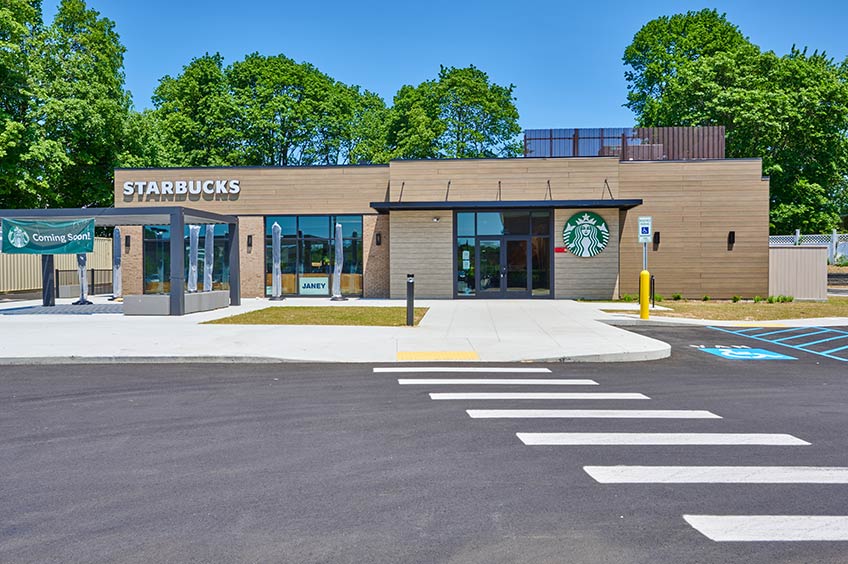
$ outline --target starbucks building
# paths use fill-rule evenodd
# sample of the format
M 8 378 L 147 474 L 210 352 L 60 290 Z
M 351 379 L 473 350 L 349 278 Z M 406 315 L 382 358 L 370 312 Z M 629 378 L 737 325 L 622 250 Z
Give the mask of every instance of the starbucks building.
M 397 161 L 384 165 L 261 168 L 119 169 L 115 171 L 115 208 L 186 207 L 238 218 L 238 254 L 242 297 L 270 296 L 272 283 L 272 229 L 280 226 L 282 289 L 284 296 L 330 296 L 338 224 L 344 261 L 340 282 L 343 295 L 371 298 L 405 297 L 407 274 L 415 275 L 416 297 L 452 299 L 614 299 L 637 292 L 644 251 L 638 239 L 639 217 L 651 217 L 652 231 L 646 257 L 659 294 L 693 298 L 768 295 L 768 179 L 762 177 L 760 159 L 725 159 L 722 128 L 664 128 L 656 129 L 535 130 L 525 134 L 525 158 Z M 167 292 L 168 254 L 164 250 L 173 233 L 164 224 L 123 227 L 126 240 L 123 259 L 124 294 L 146 294 Z M 214 286 L 228 287 L 228 251 L 222 245 Z M 226 246 L 225 225 L 212 233 Z

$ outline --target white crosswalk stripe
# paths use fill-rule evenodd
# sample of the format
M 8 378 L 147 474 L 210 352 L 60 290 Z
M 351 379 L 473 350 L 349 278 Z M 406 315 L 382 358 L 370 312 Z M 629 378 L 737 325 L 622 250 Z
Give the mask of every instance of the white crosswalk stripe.
M 497 378 L 491 379 L 482 378 L 476 379 L 428 379 L 398 379 L 398 384 L 403 385 L 537 385 L 544 386 L 567 385 L 595 386 L 599 385 L 596 381 L 587 379 L 498 379 Z
M 563 445 L 567 446 L 582 445 L 598 446 L 611 445 L 753 445 L 776 446 L 808 446 L 809 443 L 791 435 L 783 434 L 739 433 L 517 433 L 518 438 L 526 445 Z
M 599 483 L 654 483 L 669 484 L 676 483 L 687 484 L 691 483 L 724 484 L 728 483 L 743 484 L 848 484 L 848 467 L 792 467 L 770 466 L 593 466 L 584 466 L 583 470 Z
M 575 409 L 514 409 L 492 410 L 470 409 L 466 411 L 471 418 L 488 419 L 507 419 L 562 418 L 567 419 L 590 418 L 637 419 L 721 419 L 721 417 L 709 411 L 697 410 L 629 410 Z
M 445 393 L 429 393 L 430 398 L 434 400 L 532 400 L 548 399 L 573 400 L 630 400 L 635 399 L 646 400 L 651 398 L 639 393 L 591 392 L 576 392 L 572 393 L 562 392 L 522 392 L 510 393 L 506 392 L 454 393 L 443 392 Z
M 775 541 L 791 542 L 808 541 L 848 541 L 848 516 L 800 515 L 682 515 L 686 522 L 709 539 L 719 542 L 752 542 Z
M 547 368 L 525 367 L 419 367 L 373 367 L 373 373 L 538 373 L 551 373 L 551 370 Z

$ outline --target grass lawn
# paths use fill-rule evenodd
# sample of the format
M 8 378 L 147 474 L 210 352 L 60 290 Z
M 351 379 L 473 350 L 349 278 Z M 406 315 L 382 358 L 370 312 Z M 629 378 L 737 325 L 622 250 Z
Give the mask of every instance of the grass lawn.
M 406 322 L 406 307 L 320 306 L 277 306 L 206 322 L 210 324 L 288 325 L 334 325 L 357 326 L 404 326 Z M 429 309 L 422 307 L 414 309 L 414 324 L 417 326 Z
M 651 316 L 675 317 L 699 319 L 759 321 L 821 317 L 848 317 L 848 297 L 832 297 L 826 302 L 805 302 L 773 303 L 745 301 L 734 303 L 730 301 L 674 301 L 666 300 L 658 304 L 672 309 L 672 311 L 651 311 Z

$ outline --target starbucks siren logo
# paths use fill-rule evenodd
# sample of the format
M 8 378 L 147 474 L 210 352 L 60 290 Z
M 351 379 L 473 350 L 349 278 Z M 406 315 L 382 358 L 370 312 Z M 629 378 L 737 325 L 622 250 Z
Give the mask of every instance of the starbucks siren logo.
M 22 248 L 28 245 L 30 241 L 29 235 L 23 230 L 19 227 L 16 226 L 10 230 L 8 234 L 8 239 L 11 245 L 16 248 Z
M 563 243 L 572 254 L 579 257 L 594 257 L 604 250 L 609 240 L 609 230 L 603 218 L 592 212 L 575 213 L 566 223 L 563 232 Z

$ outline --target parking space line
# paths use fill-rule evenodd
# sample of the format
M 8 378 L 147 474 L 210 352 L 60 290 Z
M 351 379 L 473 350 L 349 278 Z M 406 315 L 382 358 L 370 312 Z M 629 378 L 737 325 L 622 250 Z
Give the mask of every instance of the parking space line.
M 725 445 L 796 446 L 807 446 L 811 444 L 789 434 L 729 433 L 517 433 L 518 438 L 526 445 L 572 446 L 639 445 L 714 445 L 718 446 Z
M 583 470 L 599 483 L 655 483 L 670 484 L 674 483 L 759 484 L 848 484 L 848 467 L 794 467 L 772 466 L 584 466 Z
M 804 343 L 797 346 L 803 346 L 805 347 L 835 340 L 844 339 L 848 338 L 848 335 L 839 335 L 839 336 L 818 340 L 812 342 Z
M 430 398 L 434 400 L 546 400 L 550 399 L 573 400 L 646 400 L 651 398 L 640 393 L 592 392 L 577 392 L 573 393 L 557 392 L 538 392 L 508 393 L 493 392 L 489 393 L 429 393 Z
M 775 331 L 771 331 L 764 333 L 759 333 L 755 335 L 747 335 L 745 336 L 756 337 L 760 338 L 771 335 L 784 333 L 788 332 L 802 330 L 806 328 L 802 327 L 791 327 L 793 328 L 782 329 Z
M 495 410 L 477 410 L 471 409 L 466 411 L 471 418 L 487 419 L 510 418 L 522 419 L 545 418 L 608 418 L 627 419 L 631 418 L 646 419 L 721 419 L 721 417 L 709 411 L 699 410 L 613 410 L 545 409 L 531 410 L 517 409 Z
M 833 354 L 833 353 L 848 349 L 848 345 L 847 345 L 824 351 L 823 355 L 824 354 Z
M 499 379 L 495 378 L 465 379 L 460 378 L 452 379 L 428 379 L 398 379 L 398 384 L 403 385 L 552 385 L 566 385 L 595 386 L 599 385 L 596 381 L 588 379 Z
M 800 515 L 683 515 L 684 520 L 691 526 L 706 537 L 717 542 L 752 542 L 775 541 L 793 542 L 804 541 L 848 541 L 848 516 Z
M 830 331 L 826 329 L 822 330 L 809 333 L 806 333 L 798 335 L 794 335 L 773 340 L 775 343 L 804 337 L 808 337 L 819 334 L 825 333 L 829 333 Z
M 517 367 L 425 367 L 373 367 L 373 373 L 551 373 L 551 369 L 545 368 Z

